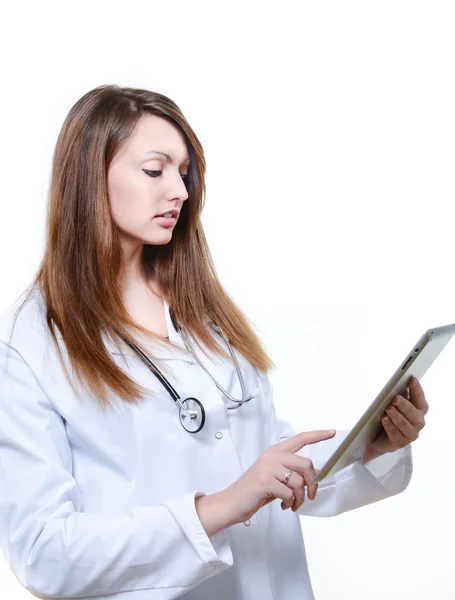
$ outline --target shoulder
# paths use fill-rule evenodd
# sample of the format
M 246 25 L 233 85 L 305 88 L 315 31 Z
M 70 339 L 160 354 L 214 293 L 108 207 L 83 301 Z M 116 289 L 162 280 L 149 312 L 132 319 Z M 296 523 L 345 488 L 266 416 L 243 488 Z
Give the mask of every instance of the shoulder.
M 44 346 L 48 344 L 51 339 L 46 322 L 46 312 L 44 298 L 38 290 L 34 290 L 24 298 L 23 295 L 16 301 L 0 314 L 0 341 L 3 345 L 11 347 L 20 354 L 32 352 L 36 350 L 44 350 Z

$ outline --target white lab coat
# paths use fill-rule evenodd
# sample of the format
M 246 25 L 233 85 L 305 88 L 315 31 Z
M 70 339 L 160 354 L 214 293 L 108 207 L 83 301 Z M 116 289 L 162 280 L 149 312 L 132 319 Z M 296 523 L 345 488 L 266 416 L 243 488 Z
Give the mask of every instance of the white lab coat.
M 119 409 L 105 413 L 87 394 L 75 396 L 58 362 L 57 354 L 44 330 L 42 297 L 35 295 L 21 313 L 8 348 L 12 307 L 0 316 L 0 543 L 5 557 L 17 579 L 31 593 L 42 598 L 92 598 L 119 600 L 204 600 L 313 600 L 299 515 L 333 516 L 400 493 L 408 486 L 412 471 L 411 446 L 361 465 L 360 460 L 319 484 L 315 501 L 306 500 L 298 512 L 282 511 L 279 499 L 260 509 L 248 522 L 237 524 L 208 537 L 200 522 L 193 502 L 196 495 L 217 493 L 238 479 L 267 447 L 296 433 L 290 425 L 276 417 L 269 380 L 236 351 L 248 393 L 257 388 L 258 396 L 240 408 L 228 412 L 229 400 L 225 400 L 209 376 L 184 350 L 183 340 L 174 328 L 165 302 L 166 320 L 170 339 L 183 347 L 181 352 L 153 347 L 155 353 L 172 372 L 171 382 L 182 397 L 197 396 L 206 409 L 206 425 L 197 435 L 186 432 L 179 423 L 178 408 L 159 381 L 129 348 L 119 355 L 105 336 L 107 348 L 117 363 L 127 369 L 135 379 L 160 394 L 137 407 L 119 401 Z M 242 397 L 233 361 L 210 362 L 195 346 L 195 351 L 217 380 L 235 397 Z M 331 449 L 342 441 L 349 431 L 339 431 L 333 439 L 304 447 L 298 454 L 310 457 L 317 469 L 321 467 Z M 301 400 L 305 402 L 304 381 Z

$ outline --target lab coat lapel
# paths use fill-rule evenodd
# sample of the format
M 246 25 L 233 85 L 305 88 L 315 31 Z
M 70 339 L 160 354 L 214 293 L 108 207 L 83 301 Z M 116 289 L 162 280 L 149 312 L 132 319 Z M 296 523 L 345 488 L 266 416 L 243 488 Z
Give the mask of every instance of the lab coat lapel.
M 168 347 L 163 344 L 155 343 L 153 340 L 147 341 L 147 345 L 150 349 L 156 359 L 188 359 L 188 353 L 185 348 L 183 340 L 173 325 L 169 310 L 169 305 L 163 298 L 165 312 L 165 316 L 169 340 L 173 343 L 181 347 L 181 349 L 177 349 Z M 105 345 L 110 354 L 115 355 L 128 355 L 135 351 L 122 343 L 121 351 L 115 348 L 114 344 L 107 336 L 103 336 L 105 339 Z
M 165 300 L 164 302 L 166 323 L 170 341 L 177 345 L 181 346 L 181 350 L 167 347 L 163 344 L 156 343 L 148 340 L 147 344 L 154 356 L 159 359 L 188 359 L 188 353 L 185 348 L 183 340 L 174 327 L 169 312 L 169 305 Z M 118 347 L 110 337 L 102 330 L 101 337 L 106 349 L 111 356 L 130 356 L 134 351 L 121 340 L 117 341 Z M 64 339 L 61 333 L 57 328 L 56 336 L 59 341 Z
M 187 361 L 193 358 L 192 354 L 187 351 L 182 337 L 175 327 L 170 316 L 169 303 L 163 298 L 165 312 L 165 316 L 169 340 L 180 348 L 174 348 L 168 347 L 163 344 L 156 343 L 150 340 L 146 344 L 154 358 L 158 359 L 175 360 L 183 360 Z M 232 369 L 232 361 L 230 357 L 226 359 L 218 357 L 213 361 L 209 360 L 193 341 L 192 346 L 193 351 L 199 359 L 220 383 L 224 388 L 231 383 L 228 379 L 233 376 Z M 104 331 L 101 335 L 106 349 L 113 358 L 134 355 L 134 351 L 127 345 L 121 341 L 118 342 L 119 348 L 114 342 Z M 62 339 L 61 333 L 57 330 L 57 338 Z M 237 353 L 238 359 L 243 360 Z M 226 346 L 224 346 L 225 351 L 227 352 Z

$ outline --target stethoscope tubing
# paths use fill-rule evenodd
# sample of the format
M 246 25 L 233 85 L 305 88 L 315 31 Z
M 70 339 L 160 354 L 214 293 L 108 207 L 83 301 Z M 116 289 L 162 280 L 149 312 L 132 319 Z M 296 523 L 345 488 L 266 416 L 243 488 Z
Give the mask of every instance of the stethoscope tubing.
M 179 406 L 179 417 L 182 425 L 189 433 L 196 433 L 203 428 L 205 421 L 205 410 L 202 404 L 197 398 L 191 397 L 187 398 L 182 402 L 180 397 L 174 388 L 161 372 L 145 353 L 140 350 L 134 343 L 122 336 L 123 340 L 143 361 L 163 385 L 171 397 Z M 247 397 L 243 378 L 238 362 L 232 350 L 231 344 L 219 326 L 211 320 L 212 328 L 219 333 L 225 342 L 228 348 L 235 365 L 242 391 L 242 400 L 235 399 L 218 383 L 196 354 L 185 333 L 181 327 L 177 324 L 170 308 L 170 314 L 174 327 L 180 334 L 187 350 L 210 377 L 220 391 L 232 402 L 237 406 L 227 407 L 228 410 L 236 409 L 253 398 L 254 394 Z M 189 416 L 189 424 L 187 421 Z
M 149 358 L 146 354 L 141 351 L 135 344 L 125 338 L 121 338 L 145 361 L 148 367 L 152 370 L 155 375 L 166 389 L 173 399 L 176 402 L 183 408 L 180 398 L 176 391 L 170 383 L 162 374 L 159 370 Z
M 203 405 L 197 398 L 191 397 L 187 398 L 182 402 L 180 397 L 170 383 L 161 373 L 148 356 L 141 351 L 133 342 L 121 336 L 124 342 L 135 351 L 164 386 L 173 399 L 179 406 L 179 419 L 184 429 L 190 433 L 196 433 L 202 429 L 205 423 L 205 410 Z M 189 417 L 189 422 L 186 421 Z
M 199 364 L 210 377 L 220 391 L 232 402 L 238 405 L 226 408 L 229 410 L 237 409 L 245 403 L 251 400 L 255 395 L 250 395 L 247 399 L 243 377 L 237 360 L 232 350 L 231 344 L 219 326 L 212 322 L 212 326 L 214 330 L 221 334 L 228 348 L 235 365 L 242 391 L 242 400 L 235 399 L 219 384 L 195 353 L 190 345 L 187 336 L 180 327 L 179 332 L 184 342 L 187 349 L 198 362 Z

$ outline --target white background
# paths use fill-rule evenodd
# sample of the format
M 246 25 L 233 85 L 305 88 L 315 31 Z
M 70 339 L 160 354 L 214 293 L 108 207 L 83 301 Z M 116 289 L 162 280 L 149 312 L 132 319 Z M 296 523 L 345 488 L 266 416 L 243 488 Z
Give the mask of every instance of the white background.
M 1 311 L 11 304 L 29 284 L 43 251 L 46 201 L 53 147 L 64 118 L 77 99 L 92 88 L 107 83 L 146 88 L 166 94 L 180 106 L 203 144 L 207 160 L 207 199 L 203 222 L 220 279 L 253 323 L 279 369 L 271 374 L 278 414 L 300 430 L 351 428 L 425 329 L 455 322 L 454 249 L 455 67 L 455 3 L 427 1 L 224 2 L 20 2 L 3 9 L 1 109 L 2 194 L 0 203 Z M 413 445 L 415 474 L 404 494 L 333 518 L 301 518 L 316 600 L 349 599 L 455 598 L 452 567 L 455 554 L 454 477 L 455 345 L 453 340 L 421 382 L 430 404 L 426 427 Z M 0 596 L 10 600 L 31 597 L 19 585 L 2 557 L 0 561 Z

